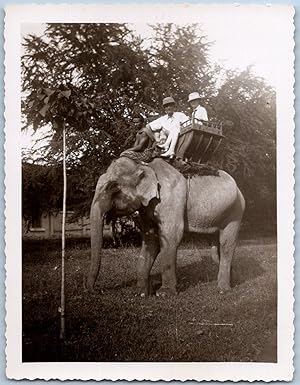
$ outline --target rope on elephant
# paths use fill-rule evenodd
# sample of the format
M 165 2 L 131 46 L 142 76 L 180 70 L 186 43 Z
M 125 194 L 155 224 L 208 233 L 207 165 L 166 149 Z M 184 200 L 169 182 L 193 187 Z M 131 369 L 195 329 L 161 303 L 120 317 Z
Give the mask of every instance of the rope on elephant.
M 206 176 L 210 175 L 215 176 L 219 176 L 219 172 L 217 168 L 213 166 L 205 164 L 200 164 L 196 162 L 188 161 L 183 161 L 179 159 L 174 159 L 170 164 L 180 172 L 185 178 L 196 176 Z

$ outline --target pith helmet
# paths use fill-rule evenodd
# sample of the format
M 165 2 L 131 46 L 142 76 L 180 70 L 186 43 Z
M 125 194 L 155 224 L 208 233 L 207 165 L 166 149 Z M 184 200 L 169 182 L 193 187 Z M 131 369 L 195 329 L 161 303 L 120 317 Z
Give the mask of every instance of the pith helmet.
M 201 99 L 201 98 L 198 92 L 192 92 L 194 93 L 190 93 L 188 98 L 188 102 L 190 102 L 194 100 Z
M 163 104 L 162 102 L 163 106 L 164 106 L 168 104 L 175 104 L 175 99 L 174 101 L 173 97 L 167 97 L 163 99 Z

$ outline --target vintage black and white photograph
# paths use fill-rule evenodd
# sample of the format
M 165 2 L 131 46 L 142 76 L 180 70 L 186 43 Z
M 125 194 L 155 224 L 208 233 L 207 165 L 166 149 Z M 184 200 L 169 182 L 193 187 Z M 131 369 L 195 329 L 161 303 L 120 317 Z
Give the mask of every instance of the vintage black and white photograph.
M 280 380 L 292 377 L 293 310 L 293 8 L 288 6 L 170 6 L 169 15 L 164 6 L 74 6 L 73 13 L 61 6 L 32 6 L 33 16 L 26 16 L 22 6 L 8 8 L 6 18 L 6 92 L 7 260 L 7 317 L 16 318 L 7 328 L 9 378 L 110 379 Z M 15 41 L 16 53 L 8 43 L 8 32 L 14 28 L 18 22 Z M 10 232 L 13 216 L 20 231 Z M 163 369 L 169 363 L 177 363 L 177 369 Z M 18 364 L 12 357 L 14 350 L 20 355 Z M 18 335 L 18 348 L 14 342 L 13 333 Z M 8 211 L 14 204 L 15 216 Z M 123 372 L 120 364 L 128 363 Z M 131 363 L 143 365 L 138 369 Z

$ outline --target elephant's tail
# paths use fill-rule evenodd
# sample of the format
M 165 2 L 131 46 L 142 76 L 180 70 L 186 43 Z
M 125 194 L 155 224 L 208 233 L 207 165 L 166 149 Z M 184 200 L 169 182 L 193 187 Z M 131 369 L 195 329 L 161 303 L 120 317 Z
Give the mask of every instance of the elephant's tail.
M 220 261 L 219 254 L 218 246 L 214 245 L 211 248 L 211 256 L 213 261 L 218 265 L 219 265 L 219 259 Z

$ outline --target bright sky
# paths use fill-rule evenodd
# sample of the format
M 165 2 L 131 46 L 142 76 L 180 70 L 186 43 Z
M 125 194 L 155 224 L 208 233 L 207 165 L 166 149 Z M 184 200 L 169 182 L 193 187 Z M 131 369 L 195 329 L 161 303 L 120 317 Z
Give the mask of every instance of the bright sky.
M 282 58 L 281 52 L 278 48 L 280 41 L 280 12 L 275 12 L 268 7 L 248 9 L 247 12 L 243 12 L 243 7 L 235 7 L 234 10 L 214 7 L 214 9 L 208 7 L 208 11 L 202 13 L 199 17 L 199 24 L 208 41 L 214 43 L 210 49 L 210 58 L 211 62 L 219 63 L 224 67 L 228 69 L 235 69 L 244 70 L 248 65 L 253 65 L 253 73 L 258 76 L 262 77 L 271 85 L 275 87 L 278 70 L 277 64 Z M 43 33 L 45 25 L 40 23 L 23 24 L 22 29 L 22 35 L 25 36 L 30 33 L 40 35 Z M 133 24 L 137 33 L 144 37 L 149 36 L 150 30 L 146 23 Z M 24 147 L 28 147 L 32 146 L 32 139 L 28 133 L 24 133 L 22 142 Z
M 267 6 L 265 9 L 234 13 L 225 11 L 224 9 L 220 12 L 207 12 L 202 14 L 199 18 L 199 24 L 208 41 L 214 43 L 210 49 L 211 62 L 217 62 L 228 68 L 233 68 L 244 69 L 249 65 L 253 65 L 253 71 L 257 75 L 265 78 L 268 83 L 275 86 L 276 82 L 276 69 L 274 65 L 278 56 L 277 43 L 280 38 L 280 21 L 276 18 L 277 14 L 272 11 L 269 15 Z M 40 35 L 44 30 L 44 24 L 23 24 L 22 33 L 24 37 L 29 33 Z M 148 37 L 151 30 L 146 24 L 134 24 L 133 26 L 137 32 L 143 37 Z

